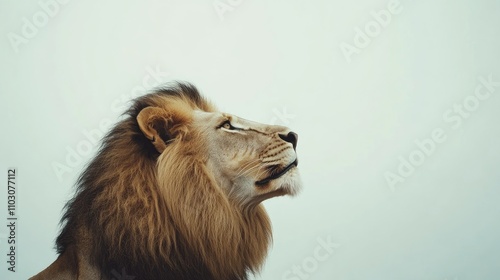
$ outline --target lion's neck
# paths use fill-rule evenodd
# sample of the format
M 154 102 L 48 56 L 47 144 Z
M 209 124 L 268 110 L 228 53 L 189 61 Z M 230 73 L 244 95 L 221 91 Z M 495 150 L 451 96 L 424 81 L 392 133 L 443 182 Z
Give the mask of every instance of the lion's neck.
M 203 261 L 209 270 L 218 279 L 239 279 L 243 279 L 247 271 L 255 272 L 259 270 L 267 253 L 268 246 L 271 239 L 271 228 L 269 219 L 262 205 L 257 205 L 250 211 L 245 211 L 241 206 L 231 202 L 206 166 L 201 163 L 189 158 L 178 159 L 164 156 L 159 158 L 159 165 L 169 172 L 158 171 L 159 182 L 164 182 L 160 187 L 166 207 L 178 236 L 184 240 L 187 252 Z M 167 180 L 173 176 L 171 170 L 178 170 L 177 180 Z M 178 255 L 182 258 L 182 252 L 174 248 Z

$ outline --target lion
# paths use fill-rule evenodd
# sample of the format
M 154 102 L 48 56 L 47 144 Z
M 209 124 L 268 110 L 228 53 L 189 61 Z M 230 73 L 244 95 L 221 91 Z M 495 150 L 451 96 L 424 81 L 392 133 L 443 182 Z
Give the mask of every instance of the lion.
M 62 227 L 56 241 L 58 258 L 44 270 L 31 278 L 35 280 L 98 279 L 109 280 L 124 279 L 147 280 L 165 279 L 188 280 L 223 280 L 248 279 L 248 275 L 258 273 L 264 261 L 272 236 L 270 220 L 261 202 L 272 197 L 297 194 L 301 187 L 296 150 L 298 135 L 283 126 L 261 124 L 218 111 L 213 104 L 203 97 L 193 85 L 186 83 L 177 83 L 136 99 L 124 116 L 104 138 L 96 155 L 78 178 L 76 194 L 67 204 L 61 221 Z

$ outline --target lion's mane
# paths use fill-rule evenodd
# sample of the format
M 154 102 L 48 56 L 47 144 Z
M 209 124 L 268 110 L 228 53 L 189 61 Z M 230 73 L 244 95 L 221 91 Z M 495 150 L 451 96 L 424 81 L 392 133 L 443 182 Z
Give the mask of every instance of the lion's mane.
M 189 133 L 193 110 L 215 111 L 214 107 L 202 97 L 194 87 L 188 84 L 179 84 L 136 99 L 125 115 L 105 137 L 97 154 L 78 179 L 76 195 L 66 206 L 62 221 L 63 227 L 56 241 L 58 254 L 63 253 L 76 245 L 77 250 L 88 254 L 90 264 L 98 268 L 104 278 L 113 279 L 112 271 L 124 271 L 137 279 L 153 280 L 158 279 L 247 279 L 247 273 L 258 271 L 264 259 L 271 237 L 270 221 L 262 206 L 258 205 L 250 212 L 242 211 L 241 206 L 230 202 L 205 164 L 206 160 L 199 152 L 204 142 L 200 137 Z M 140 130 L 136 118 L 141 110 L 149 106 L 154 106 L 173 111 L 183 122 L 174 128 L 180 136 L 170 141 L 161 155 Z M 164 131 L 164 137 L 169 138 L 168 132 Z

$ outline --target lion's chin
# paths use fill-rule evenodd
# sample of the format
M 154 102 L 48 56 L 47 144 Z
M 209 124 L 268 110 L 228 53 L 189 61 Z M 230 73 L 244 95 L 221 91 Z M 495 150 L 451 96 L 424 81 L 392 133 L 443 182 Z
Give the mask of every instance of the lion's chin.
M 297 167 L 293 167 L 295 168 L 290 169 L 287 173 L 280 177 L 276 179 L 272 180 L 268 182 L 263 186 L 257 186 L 261 193 L 257 195 L 255 199 L 260 202 L 270 198 L 287 195 L 294 196 L 300 192 L 302 185 L 299 173 Z
M 297 167 L 295 167 L 292 169 L 283 176 L 276 180 L 277 187 L 274 189 L 280 193 L 284 193 L 280 195 L 288 195 L 293 196 L 297 195 L 300 191 L 302 187 L 302 183 L 300 177 Z

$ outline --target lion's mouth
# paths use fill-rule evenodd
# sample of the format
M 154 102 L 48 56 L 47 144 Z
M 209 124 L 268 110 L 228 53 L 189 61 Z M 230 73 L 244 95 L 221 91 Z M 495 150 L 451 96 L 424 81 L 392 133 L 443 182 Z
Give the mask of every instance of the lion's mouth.
M 294 159 L 296 160 L 290 164 L 282 170 L 276 173 L 273 172 L 273 174 L 263 179 L 256 182 L 256 185 L 261 186 L 266 184 L 272 180 L 273 180 L 277 179 L 281 177 L 285 174 L 290 170 L 298 165 L 298 159 Z

